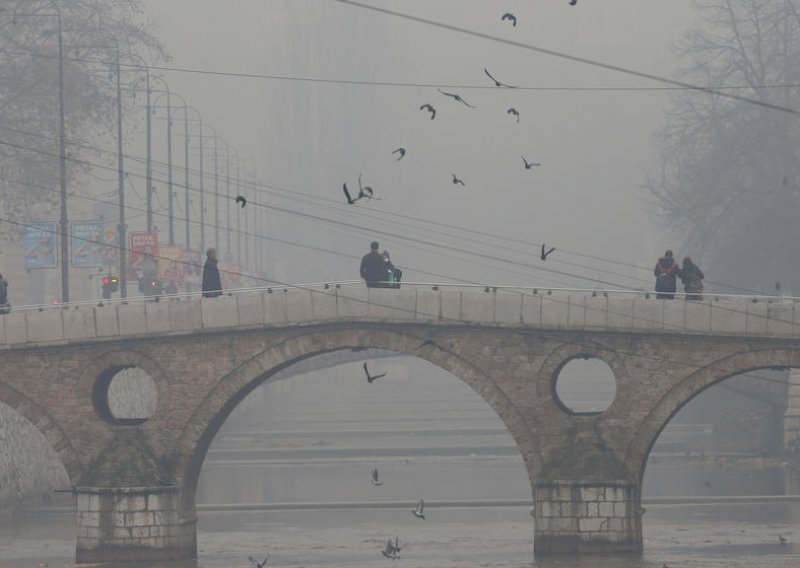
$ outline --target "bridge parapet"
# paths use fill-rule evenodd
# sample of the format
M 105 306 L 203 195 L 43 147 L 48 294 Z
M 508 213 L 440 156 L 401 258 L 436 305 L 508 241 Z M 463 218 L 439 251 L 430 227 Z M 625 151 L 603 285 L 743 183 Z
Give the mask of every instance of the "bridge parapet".
M 528 327 L 551 330 L 723 335 L 794 338 L 800 336 L 800 313 L 794 302 L 737 301 L 733 300 L 705 301 L 664 300 L 569 293 L 537 293 L 532 291 L 434 290 L 427 288 L 381 289 L 360 287 L 347 288 L 262 290 L 237 293 L 214 298 L 165 298 L 97 305 L 82 305 L 15 311 L 0 317 L 0 348 L 178 334 L 188 334 L 229 328 L 276 327 L 337 321 L 421 322 L 454 325 L 461 324 Z

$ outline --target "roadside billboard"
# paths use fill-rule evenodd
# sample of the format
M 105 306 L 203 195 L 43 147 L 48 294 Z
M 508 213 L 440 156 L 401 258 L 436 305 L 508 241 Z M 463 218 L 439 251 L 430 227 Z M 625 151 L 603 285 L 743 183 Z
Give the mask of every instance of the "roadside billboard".
M 184 247 L 180 245 L 163 245 L 159 247 L 159 267 L 160 269 L 159 278 L 163 280 L 178 282 L 182 282 L 185 278 L 184 269 Z
M 102 268 L 105 264 L 105 226 L 104 221 L 74 221 L 71 225 L 72 247 L 72 265 L 77 268 Z
M 139 276 L 145 276 L 145 272 L 153 276 L 157 276 L 160 268 L 159 255 L 158 232 L 132 232 L 130 235 L 130 244 L 129 267 L 126 275 L 128 280 L 137 280 Z
M 23 244 L 25 252 L 25 269 L 53 268 L 57 266 L 56 255 L 56 247 L 58 231 L 56 222 L 37 222 L 24 225 L 23 240 Z

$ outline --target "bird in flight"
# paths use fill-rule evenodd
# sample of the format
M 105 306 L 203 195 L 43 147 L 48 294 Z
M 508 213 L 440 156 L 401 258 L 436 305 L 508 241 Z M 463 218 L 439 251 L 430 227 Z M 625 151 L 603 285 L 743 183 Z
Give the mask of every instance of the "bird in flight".
M 393 542 L 391 539 L 388 539 L 384 549 L 381 552 L 383 556 L 389 559 L 393 560 L 397 560 L 397 551 Z
M 434 107 L 430 104 L 426 103 L 420 107 L 420 110 L 425 110 L 431 113 L 430 119 L 432 120 L 435 119 L 436 113 L 436 111 Z
M 460 184 L 463 186 L 467 185 L 465 183 L 465 182 L 458 178 L 457 177 L 455 173 L 451 174 L 453 179 L 453 184 Z
M 235 200 L 236 203 L 241 203 L 241 208 L 243 208 L 246 206 L 247 202 L 246 198 L 242 195 L 238 195 Z
M 487 68 L 484 68 L 484 71 L 487 76 L 494 82 L 495 86 L 499 87 L 512 88 L 518 88 L 518 86 L 512 86 L 504 83 L 495 78 L 488 70 Z
M 577 0 L 570 0 L 569 3 L 570 6 L 575 6 L 577 4 Z
M 359 195 L 358 199 L 366 198 L 369 199 L 379 199 L 373 197 L 373 189 L 369 186 L 362 186 L 361 178 L 361 174 L 359 174 Z
M 471 105 L 464 100 L 461 96 L 455 93 L 451 93 L 440 90 L 442 89 L 437 89 L 440 93 L 448 97 L 452 98 L 456 101 L 461 103 L 470 108 L 476 108 L 475 106 Z
M 368 383 L 371 383 L 380 378 L 384 377 L 387 373 L 383 373 L 376 375 L 372 375 L 369 373 L 368 366 L 367 362 L 364 362 L 363 367 L 365 373 L 367 378 Z
M 406 149 L 402 147 L 400 147 L 393 151 L 392 154 L 399 154 L 399 156 L 396 161 L 403 159 L 406 153 Z
M 412 512 L 415 517 L 425 520 L 424 509 L 424 500 L 421 499 L 417 505 L 415 509 L 412 509 Z
M 517 20 L 514 14 L 506 12 L 501 18 L 501 22 L 502 21 L 510 20 L 512 22 L 512 26 L 516 28 L 517 22 Z
M 548 256 L 555 251 L 555 247 L 552 247 L 548 250 L 546 250 L 546 245 L 542 244 L 540 257 L 542 261 L 546 261 Z
M 348 205 L 352 205 L 362 197 L 360 194 L 358 198 L 353 199 L 347 187 L 346 183 L 344 183 L 343 186 L 343 191 L 345 195 Z
M 523 162 L 524 162 L 524 166 L 526 170 L 530 170 L 533 167 L 537 166 L 541 166 L 541 163 L 532 162 L 528 162 L 524 156 L 522 156 Z
M 372 484 L 375 486 L 382 486 L 383 484 L 384 483 L 379 481 L 379 472 L 377 468 L 373 468 L 372 471 Z
M 780 546 L 784 546 L 786 545 L 788 541 L 787 540 L 783 535 L 779 534 L 778 537 Z
M 516 122 L 519 123 L 520 119 L 520 114 L 516 109 L 512 107 L 507 110 L 507 113 L 516 117 Z
M 266 567 L 269 556 L 269 554 L 268 553 L 263 562 L 259 563 L 251 556 L 248 557 L 249 561 L 257 568 L 262 568 Z

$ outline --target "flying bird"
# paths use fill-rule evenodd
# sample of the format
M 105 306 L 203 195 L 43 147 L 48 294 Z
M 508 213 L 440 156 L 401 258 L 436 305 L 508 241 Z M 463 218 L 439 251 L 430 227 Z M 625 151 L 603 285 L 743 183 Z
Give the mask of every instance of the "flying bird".
M 430 104 L 426 103 L 420 107 L 420 110 L 425 110 L 431 113 L 430 120 L 434 120 L 436 115 L 436 111 L 434 107 Z
M 516 109 L 512 107 L 507 110 L 507 113 L 516 117 L 516 122 L 519 123 L 520 119 L 520 114 Z
M 570 6 L 575 6 L 577 4 L 577 0 L 570 0 L 569 3 Z
M 251 556 L 248 557 L 249 561 L 257 568 L 262 568 L 266 567 L 269 556 L 269 554 L 268 553 L 263 562 L 259 563 Z
M 361 178 L 361 174 L 359 174 L 359 195 L 358 199 L 366 198 L 369 199 L 378 199 L 373 197 L 373 189 L 369 186 L 362 186 Z
M 370 375 L 367 362 L 364 362 L 363 368 L 367 378 L 368 383 L 371 383 L 380 378 L 384 377 L 387 373 L 383 373 L 376 375 Z
M 464 100 L 460 95 L 443 91 L 441 89 L 437 89 L 440 93 L 448 97 L 452 98 L 456 101 L 461 103 L 470 108 L 476 108 L 475 106 L 471 105 Z
M 463 186 L 467 185 L 465 183 L 465 182 L 458 178 L 457 178 L 456 174 L 452 174 L 453 182 L 453 184 L 460 184 Z
M 522 158 L 524 163 L 525 169 L 529 170 L 533 167 L 537 166 L 541 166 L 541 163 L 530 162 L 529 163 L 523 155 Z
M 517 20 L 513 13 L 506 13 L 501 17 L 501 21 L 509 20 L 512 22 L 512 26 L 516 28 L 517 22 Z
M 484 68 L 484 71 L 487 76 L 494 82 L 495 86 L 499 87 L 512 88 L 518 88 L 518 86 L 512 86 L 504 83 L 495 78 L 488 70 L 487 68 Z
M 383 556 L 389 559 L 393 560 L 397 560 L 397 552 L 395 548 L 394 544 L 391 539 L 388 539 L 384 549 L 381 552 Z
M 412 509 L 412 512 L 415 517 L 425 520 L 424 509 L 424 500 L 421 499 L 417 505 L 415 509 Z
M 372 471 L 372 484 L 375 486 L 382 486 L 383 484 L 384 483 L 379 481 L 379 472 L 377 468 L 373 468 Z
M 235 200 L 236 203 L 241 203 L 241 208 L 243 208 L 246 206 L 247 202 L 246 198 L 242 195 L 238 195 Z
M 550 249 L 546 251 L 546 245 L 542 244 L 540 257 L 542 261 L 546 261 L 547 257 L 552 253 L 555 251 L 555 247 L 551 247 Z
M 392 152 L 392 154 L 399 154 L 399 156 L 396 161 L 403 159 L 406 153 L 406 149 L 402 147 L 400 147 Z
M 348 204 L 350 205 L 354 204 L 357 200 L 361 198 L 361 196 L 355 199 L 353 199 L 347 187 L 346 183 L 344 183 L 343 186 L 343 191 L 345 195 Z
M 780 534 L 778 536 L 780 546 L 784 546 L 788 543 L 787 539 Z

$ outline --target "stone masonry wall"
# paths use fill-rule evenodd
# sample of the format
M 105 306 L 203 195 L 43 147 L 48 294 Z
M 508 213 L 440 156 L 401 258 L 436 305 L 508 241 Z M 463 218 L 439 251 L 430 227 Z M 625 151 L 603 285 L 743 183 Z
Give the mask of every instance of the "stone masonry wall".
M 591 552 L 595 549 L 605 551 L 636 552 L 640 548 L 641 518 L 637 511 L 636 488 L 626 483 L 612 485 L 593 482 L 564 482 L 534 485 L 534 511 L 535 549 L 538 554 L 555 554 L 574 551 Z

